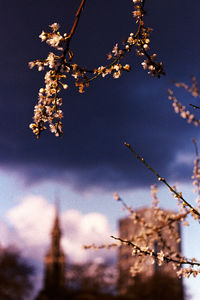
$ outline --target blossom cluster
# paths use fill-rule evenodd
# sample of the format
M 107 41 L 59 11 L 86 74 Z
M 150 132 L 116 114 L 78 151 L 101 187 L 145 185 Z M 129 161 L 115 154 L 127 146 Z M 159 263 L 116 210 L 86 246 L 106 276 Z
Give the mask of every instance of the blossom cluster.
M 75 85 L 79 87 L 79 92 L 83 92 L 83 87 L 79 82 L 78 84 L 78 79 L 85 76 L 85 72 L 84 69 L 79 68 L 77 64 L 69 63 L 73 56 L 71 51 L 69 51 L 69 61 L 64 57 L 63 53 L 65 45 L 69 37 L 65 34 L 62 36 L 58 30 L 59 28 L 59 23 L 55 23 L 49 26 L 52 30 L 52 32 L 48 33 L 44 31 L 40 34 L 41 42 L 46 41 L 47 44 L 59 51 L 62 51 L 61 55 L 57 55 L 52 52 L 51 51 L 46 59 L 40 60 L 39 59 L 29 62 L 29 68 L 37 67 L 39 71 L 43 71 L 47 66 L 49 69 L 44 76 L 45 86 L 39 89 L 38 98 L 38 102 L 34 109 L 34 113 L 33 122 L 30 127 L 35 135 L 39 138 L 42 131 L 46 129 L 45 122 L 49 123 L 49 127 L 51 132 L 57 136 L 61 136 L 63 132 L 62 127 L 63 125 L 61 119 L 63 118 L 62 105 L 62 98 L 58 96 L 62 89 L 67 89 L 68 85 L 66 82 L 67 75 L 71 75 L 77 81 Z
M 194 278 L 195 277 L 199 274 L 200 274 L 200 268 L 186 267 L 188 268 L 182 268 L 179 270 L 177 272 L 178 277 L 181 278 L 182 276 L 186 278 L 189 278 L 192 274 Z
M 172 105 L 174 109 L 174 110 L 177 114 L 179 113 L 182 118 L 187 120 L 188 123 L 192 123 L 196 126 L 198 126 L 200 124 L 200 120 L 195 118 L 194 114 L 193 114 L 188 110 L 186 110 L 186 107 L 182 105 L 174 95 L 173 91 L 169 89 L 168 88 L 169 97 L 167 98 L 173 102 Z
M 190 86 L 182 82 L 176 82 L 175 85 L 177 87 L 182 87 L 187 91 L 192 94 L 192 96 L 196 98 L 196 97 L 200 97 L 200 90 L 199 90 L 197 81 L 195 76 L 192 76 L 192 85 Z
M 133 248 L 132 255 L 137 255 L 137 259 L 136 259 L 134 264 L 130 269 L 131 274 L 134 278 L 138 273 L 143 271 L 143 267 L 148 263 L 154 264 L 156 259 L 158 266 L 162 266 L 164 263 L 171 264 L 172 269 L 174 270 L 179 278 L 183 276 L 183 277 L 188 278 L 192 275 L 195 277 L 199 274 L 200 274 L 200 263 L 194 258 L 193 258 L 189 260 L 184 257 L 185 256 L 180 257 L 180 256 L 176 257 L 174 254 L 173 256 L 165 253 L 161 250 L 157 253 L 153 250 L 148 247 L 139 247 L 134 244 L 131 242 L 125 241 L 121 239 L 120 240 L 122 243 L 127 244 Z M 186 264 L 191 266 L 187 267 L 181 267 Z
M 131 51 L 131 49 L 134 45 L 136 52 L 137 55 L 142 57 L 146 57 L 146 58 L 142 63 L 143 68 L 148 71 L 149 75 L 155 76 L 159 78 L 160 76 L 165 74 L 162 62 L 156 62 L 155 60 L 157 56 L 155 53 L 151 55 L 149 55 L 147 51 L 149 50 L 150 39 L 150 35 L 152 31 L 153 30 L 149 27 L 145 26 L 143 18 L 145 14 L 144 7 L 144 0 L 135 0 L 137 1 L 132 0 L 134 4 L 133 17 L 136 18 L 136 23 L 139 23 L 138 28 L 135 34 L 134 33 L 130 33 L 130 34 L 126 41 L 125 46 L 123 49 L 119 50 L 118 45 L 118 44 L 115 45 L 111 53 L 108 54 L 108 60 L 114 57 L 118 58 L 113 61 L 115 62 L 123 58 L 126 53 Z
M 69 73 L 69 68 L 67 69 L 63 64 L 61 66 L 62 56 L 58 56 L 51 52 L 50 52 L 47 58 L 43 60 L 36 60 L 28 63 L 30 68 L 37 67 L 39 71 L 43 71 L 45 67 L 49 67 L 50 70 L 46 73 L 44 78 L 45 82 L 45 87 L 40 88 L 38 95 L 38 102 L 34 109 L 34 113 L 33 122 L 30 127 L 38 139 L 42 131 L 46 129 L 45 123 L 48 122 L 49 126 L 51 132 L 58 136 L 62 135 L 62 124 L 61 120 L 63 117 L 63 113 L 61 108 L 62 104 L 62 99 L 58 95 L 62 88 L 67 89 L 68 85 L 62 81 L 66 79 L 66 74 L 63 73 Z M 59 50 L 63 50 L 62 44 L 66 39 L 58 32 L 59 26 L 56 22 L 55 24 L 50 25 L 52 32 L 48 33 L 43 31 L 40 36 L 41 40 L 46 42 L 51 46 Z
M 117 64 L 111 65 L 110 67 L 106 66 L 108 67 L 101 66 L 94 70 L 94 74 L 100 75 L 104 78 L 106 75 L 113 74 L 113 78 L 116 79 L 118 79 L 121 75 L 123 70 L 128 72 L 129 70 L 130 72 L 130 66 L 131 65 L 127 64 L 123 66 L 119 63 L 115 63 Z
M 157 55 L 155 53 L 151 55 L 149 55 L 147 51 L 149 50 L 150 39 L 150 35 L 152 31 L 153 30 L 149 27 L 145 26 L 143 18 L 145 14 L 144 7 L 144 1 L 136 1 L 138 0 L 132 2 L 134 3 L 133 17 L 136 18 L 136 22 L 139 23 L 138 31 L 137 31 L 135 35 L 131 34 L 130 35 L 127 41 L 126 49 L 127 47 L 128 51 L 133 44 L 134 46 L 135 44 L 137 56 L 138 55 L 142 57 L 146 57 L 146 58 L 142 63 L 143 68 L 148 71 L 149 74 L 153 76 L 160 77 L 160 75 L 164 75 L 165 73 L 164 71 L 162 62 L 156 62 L 155 60 Z

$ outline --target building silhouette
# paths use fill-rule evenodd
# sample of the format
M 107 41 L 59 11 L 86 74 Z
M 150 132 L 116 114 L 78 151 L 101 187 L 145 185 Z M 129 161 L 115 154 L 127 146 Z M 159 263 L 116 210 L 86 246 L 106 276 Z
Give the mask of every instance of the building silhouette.
M 61 237 L 62 233 L 60 225 L 58 207 L 56 207 L 56 211 L 52 229 L 51 234 L 51 243 L 49 249 L 46 254 L 44 262 L 44 274 L 43 287 L 39 294 L 36 298 L 36 300 L 61 300 L 66 299 L 67 292 L 66 289 L 65 268 L 66 266 L 66 258 L 61 246 Z
M 184 298 L 183 287 L 182 280 L 178 278 L 174 269 L 172 263 L 165 263 L 160 266 L 157 260 L 150 256 L 146 256 L 141 264 L 137 264 L 140 262 L 140 256 L 136 255 L 132 255 L 133 248 L 124 244 L 123 243 L 119 249 L 118 258 L 118 268 L 119 272 L 118 287 L 118 293 L 121 295 L 131 295 L 138 294 L 136 298 L 132 297 L 131 299 L 144 299 L 139 295 L 145 292 L 144 286 L 151 286 L 151 291 L 154 284 L 158 291 L 158 286 L 154 281 L 163 279 L 163 283 L 159 282 L 163 287 L 162 291 L 164 291 L 164 287 L 166 287 L 168 281 L 168 289 L 166 293 L 170 292 L 173 286 L 173 293 L 178 296 L 171 296 L 168 294 L 171 300 L 174 299 L 183 300 Z M 145 234 L 146 234 L 145 239 L 143 239 L 144 229 L 140 222 L 134 222 L 134 219 L 127 217 L 119 220 L 119 235 L 121 239 L 131 241 L 140 247 L 145 246 L 149 246 L 149 248 L 158 253 L 162 249 L 181 253 L 181 244 L 176 242 L 180 239 L 180 228 L 178 222 L 172 222 L 170 230 L 174 233 L 171 239 L 167 226 L 163 228 L 161 233 L 156 236 L 150 235 L 147 227 Z M 151 226 L 160 226 L 158 219 L 154 215 L 154 210 L 151 208 L 144 208 L 135 211 L 136 215 Z M 163 210 L 161 213 L 164 218 L 169 212 Z M 144 298 L 152 299 L 157 299 L 154 293 L 153 298 L 147 295 Z M 131 267 L 136 273 L 133 277 L 130 271 Z M 137 272 L 138 268 L 139 272 Z

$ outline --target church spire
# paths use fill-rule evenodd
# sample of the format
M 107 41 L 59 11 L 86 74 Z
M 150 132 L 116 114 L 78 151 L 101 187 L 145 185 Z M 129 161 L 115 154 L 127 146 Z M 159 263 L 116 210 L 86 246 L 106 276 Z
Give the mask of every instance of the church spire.
M 62 232 L 60 227 L 59 212 L 59 200 L 57 197 L 55 200 L 55 216 L 53 225 L 51 233 L 51 248 L 52 254 L 60 253 L 61 249 L 60 243 Z
M 44 289 L 56 294 L 57 295 L 62 292 L 65 288 L 65 265 L 66 261 L 64 253 L 61 246 L 61 237 L 62 233 L 60 225 L 59 210 L 59 202 L 58 197 L 55 202 L 55 215 L 53 225 L 51 232 L 51 244 L 49 249 L 45 257 L 45 270 L 44 285 Z

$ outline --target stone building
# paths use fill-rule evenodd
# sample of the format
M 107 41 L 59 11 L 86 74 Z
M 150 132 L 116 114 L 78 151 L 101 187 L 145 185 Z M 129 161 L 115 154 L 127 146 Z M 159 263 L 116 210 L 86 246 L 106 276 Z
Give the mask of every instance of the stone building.
M 150 208 L 135 210 L 135 217 L 127 217 L 119 221 L 119 235 L 121 239 L 131 241 L 140 247 L 148 245 L 153 251 L 158 253 L 162 248 L 168 251 L 181 252 L 180 237 L 180 228 L 178 222 L 173 222 L 170 227 L 164 227 L 161 232 L 152 236 L 150 233 L 150 229 L 153 225 L 158 228 L 162 225 L 161 219 L 164 219 L 170 212 L 164 210 L 160 212 L 161 216 L 160 220 L 154 216 L 155 211 Z M 141 257 L 132 254 L 133 248 L 124 244 L 119 249 L 118 266 L 119 272 L 118 289 L 119 295 L 125 295 L 131 292 L 134 294 L 134 286 L 139 282 L 137 278 L 140 278 L 140 282 L 147 282 L 156 277 L 158 273 L 165 277 L 165 281 L 173 282 L 173 286 L 177 285 L 177 292 L 179 295 L 176 299 L 183 300 L 183 289 L 182 280 L 178 279 L 171 263 L 165 263 L 160 267 L 157 260 L 147 255 L 141 264 L 140 263 Z M 140 222 L 135 222 L 137 216 L 150 226 L 144 229 Z M 131 271 L 130 273 L 131 268 L 136 271 L 137 276 L 132 276 Z M 137 269 L 141 271 L 137 273 Z M 170 232 L 174 233 L 171 236 Z

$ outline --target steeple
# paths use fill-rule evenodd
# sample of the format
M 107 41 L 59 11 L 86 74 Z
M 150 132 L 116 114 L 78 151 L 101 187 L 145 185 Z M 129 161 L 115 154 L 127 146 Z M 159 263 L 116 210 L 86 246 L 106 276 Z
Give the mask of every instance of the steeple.
M 54 256 L 58 254 L 57 252 L 59 252 L 60 254 L 61 248 L 60 243 L 62 232 L 60 227 L 59 214 L 58 200 L 56 201 L 55 210 L 55 216 L 53 225 L 51 233 L 51 249 L 52 255 L 54 252 Z
M 51 244 L 49 249 L 45 257 L 45 267 L 44 286 L 44 290 L 48 291 L 51 295 L 55 294 L 56 296 L 61 295 L 64 291 L 66 286 L 65 283 L 65 267 L 66 261 L 65 256 L 60 243 L 61 239 L 62 232 L 61 232 L 59 216 L 58 200 L 56 200 L 55 211 L 55 216 L 51 233 Z

